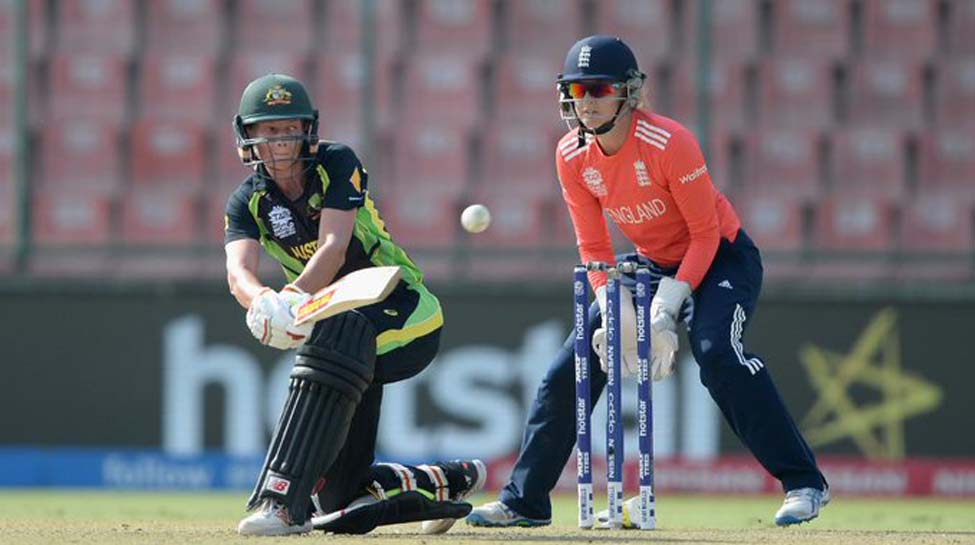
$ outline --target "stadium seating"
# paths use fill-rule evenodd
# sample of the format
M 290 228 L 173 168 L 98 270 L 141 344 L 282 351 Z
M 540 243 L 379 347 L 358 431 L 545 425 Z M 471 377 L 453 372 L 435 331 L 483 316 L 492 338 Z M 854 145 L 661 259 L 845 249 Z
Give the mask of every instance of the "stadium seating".
M 308 53 L 312 48 L 314 37 L 318 35 L 317 15 L 314 8 L 314 0 L 291 0 L 284 2 L 273 0 L 240 0 L 237 5 L 239 19 L 235 44 L 238 49 L 251 52 L 256 51 L 261 52 L 269 50 L 268 44 L 273 44 L 273 51 L 280 52 Z
M 529 189 L 522 191 L 514 190 L 510 187 L 487 185 L 480 186 L 473 194 L 471 201 L 481 203 L 488 207 L 492 214 L 492 221 L 489 229 L 470 238 L 469 243 L 475 247 L 486 247 L 490 246 L 502 248 L 535 247 L 548 245 L 551 238 L 548 210 L 552 205 L 552 190 L 547 194 L 535 190 L 532 186 L 538 183 L 536 179 L 525 180 L 520 185 Z
M 785 195 L 800 199 L 811 200 L 819 195 L 820 163 L 820 138 L 818 133 L 812 131 L 765 128 L 748 135 L 744 141 L 747 159 L 747 168 L 744 182 L 745 190 L 752 193 Z
M 8 179 L 0 179 L 0 248 L 14 243 L 16 230 L 15 225 L 17 220 L 16 193 L 14 186 Z
M 948 129 L 947 128 L 919 134 L 919 190 L 924 193 L 946 193 L 970 202 L 975 199 L 975 145 L 975 139 L 971 128 Z
M 479 65 L 461 56 L 451 55 L 430 55 L 408 59 L 405 64 L 405 81 L 402 93 L 396 96 L 395 110 L 400 114 L 398 124 L 424 124 L 432 122 L 447 123 L 460 128 L 470 128 L 478 121 L 482 107 L 481 89 L 483 88 Z
M 13 164 L 13 135 L 11 131 L 7 131 L 0 128 L 0 245 L 7 244 L 13 242 L 14 227 L 16 219 L 14 215 L 16 210 L 16 189 L 12 172 Z
M 973 239 L 973 210 L 970 201 L 962 201 L 948 194 L 920 195 L 901 211 L 900 248 L 904 255 L 898 262 L 897 276 L 900 281 L 926 280 L 970 280 L 973 275 L 971 253 L 975 247 Z
M 223 246 L 224 237 L 226 204 L 234 188 L 228 188 L 222 189 L 208 187 L 203 194 L 203 205 L 204 209 L 201 219 L 202 224 L 200 238 L 202 243 L 210 243 Z
M 421 251 L 436 248 L 449 248 L 455 241 L 460 227 L 458 219 L 460 212 L 457 199 L 457 192 L 448 187 L 444 189 L 429 183 L 413 185 L 406 183 L 398 186 L 382 187 L 380 196 L 376 198 L 377 206 L 388 230 L 395 241 L 408 249 Z
M 781 56 L 761 63 L 758 70 L 759 84 L 759 120 L 764 126 L 810 128 L 823 129 L 831 127 L 834 123 L 833 92 L 833 65 L 824 60 Z
M 326 55 L 317 58 L 316 79 L 313 94 L 320 113 L 323 125 L 334 123 L 339 126 L 361 125 L 366 73 L 363 56 L 354 54 Z M 375 101 L 373 110 L 378 126 L 386 130 L 392 126 L 393 113 L 391 109 L 393 88 L 393 60 L 388 57 L 378 57 L 376 63 L 372 91 Z M 341 140 L 341 133 L 337 134 L 333 132 L 337 139 Z
M 952 55 L 957 58 L 971 59 L 975 58 L 975 42 L 972 38 L 975 34 L 975 4 L 967 0 L 950 0 L 949 7 L 948 27 L 949 39 L 949 49 Z
M 669 55 L 675 43 L 673 37 L 676 20 L 672 11 L 672 3 L 666 0 L 602 0 L 595 5 L 599 15 L 599 32 L 621 36 L 633 50 L 638 59 L 644 63 L 649 63 Z
M 872 60 L 868 62 L 860 62 L 849 67 L 852 93 L 849 102 L 849 118 L 852 123 L 859 124 L 893 127 L 914 128 L 922 126 L 924 121 L 922 102 L 922 65 L 896 60 Z
M 752 60 L 758 55 L 759 45 L 759 2 L 755 0 L 724 0 L 711 3 L 711 51 L 716 62 L 740 62 Z M 687 59 L 695 58 L 697 54 L 697 40 L 699 24 L 699 1 L 680 3 L 686 7 L 683 19 L 681 44 Z
M 14 111 L 16 95 L 15 73 L 16 69 L 13 63 L 5 62 L 0 62 L 0 128 L 12 127 L 14 123 Z M 36 127 L 45 109 L 43 102 L 35 98 L 41 96 L 43 90 L 36 63 L 28 63 L 28 92 L 26 97 L 28 105 L 28 125 Z M 0 49 L 0 55 L 2 55 L 2 49 Z
M 844 58 L 850 50 L 849 38 L 850 32 L 849 5 L 848 0 L 780 0 L 771 4 L 774 15 L 774 51 L 776 55 L 794 58 L 806 58 L 822 62 Z
M 936 117 L 939 124 L 947 126 L 960 126 L 975 127 L 975 54 L 965 60 L 941 62 L 937 65 L 937 90 L 935 103 Z
M 35 178 L 40 184 L 51 188 L 100 190 L 107 191 L 117 189 L 121 182 L 120 170 L 121 150 L 118 130 L 111 124 L 85 120 L 78 120 L 48 125 L 40 134 L 39 161 L 35 164 L 38 168 Z
M 362 47 L 361 29 L 362 25 L 361 10 L 363 3 L 359 0 L 330 0 L 324 4 L 325 16 L 323 38 L 326 51 L 330 54 L 344 54 L 349 51 L 359 51 Z M 401 0 L 375 0 L 375 31 L 371 41 L 378 54 L 389 56 L 402 50 L 402 30 L 400 23 L 404 15 Z
M 834 190 L 840 192 L 870 192 L 891 197 L 899 197 L 906 191 L 905 169 L 905 137 L 903 132 L 895 129 L 863 128 L 850 128 L 835 131 L 832 135 L 831 153 L 833 160 L 832 185 Z
M 928 0 L 864 0 L 862 3 L 864 11 L 864 52 L 870 59 L 887 58 L 908 61 L 929 61 L 934 55 L 937 45 L 936 3 Z
M 730 132 L 719 130 L 711 130 L 712 137 L 705 139 L 699 138 L 699 142 L 705 155 L 705 159 L 712 182 L 719 191 L 727 194 L 739 189 L 742 184 L 743 167 L 740 153 L 736 152 L 739 140 L 738 136 Z M 698 136 L 698 128 L 692 124 L 687 127 Z
M 490 128 L 485 135 L 483 149 L 480 186 L 484 188 L 502 187 L 515 188 L 522 193 L 549 194 L 557 194 L 558 190 L 555 168 L 555 151 L 556 141 L 554 133 L 548 132 L 536 125 L 503 125 Z
M 133 127 L 131 139 L 132 143 L 132 182 L 136 185 L 172 188 L 187 188 L 200 189 L 206 175 L 207 148 L 204 128 L 190 123 L 182 124 L 172 121 L 158 122 L 149 118 L 137 121 Z
M 583 34 L 581 2 L 556 0 L 507 0 L 502 6 L 506 39 L 506 51 L 516 54 L 552 55 L 558 58 L 558 63 L 552 72 L 556 73 L 560 71 L 567 51 Z
M 576 244 L 555 176 L 553 146 L 566 129 L 559 116 L 555 78 L 572 43 L 588 33 L 620 34 L 633 48 L 645 73 L 652 109 L 699 132 L 697 103 L 699 0 L 375 0 L 375 28 L 369 40 L 376 61 L 371 104 L 364 102 L 362 3 L 358 0 L 150 0 L 27 0 L 31 33 L 28 94 L 33 226 L 41 252 L 30 269 L 38 274 L 107 274 L 170 277 L 200 274 L 206 267 L 192 251 L 198 238 L 216 247 L 222 243 L 223 208 L 232 190 L 251 173 L 237 158 L 231 121 L 246 83 L 273 71 L 303 79 L 321 113 L 320 137 L 352 145 L 371 171 L 370 190 L 397 241 L 416 251 L 431 274 L 450 281 L 459 271 L 475 279 L 545 278 L 547 273 L 526 254 L 551 265 Z M 701 138 L 713 183 L 732 200 L 747 230 L 770 257 L 771 276 L 825 280 L 922 279 L 973 280 L 975 224 L 975 1 L 965 0 L 712 0 L 708 136 Z M 0 245 L 11 242 L 16 225 L 14 185 L 8 174 L 14 93 L 14 63 L 0 61 Z M 472 237 L 461 230 L 457 218 L 462 206 L 477 201 L 490 205 L 495 221 L 488 231 Z M 0 0 L 0 38 L 13 35 L 13 1 Z M 106 252 L 117 243 L 127 248 L 160 247 L 157 259 L 141 251 L 112 257 Z M 371 112 L 377 122 L 367 149 L 362 113 Z M 623 252 L 632 246 L 612 227 L 613 243 Z M 10 59 L 12 40 L 0 39 L 0 58 Z M 167 260 L 171 246 L 188 250 Z
M 495 65 L 494 75 L 493 110 L 493 118 L 507 122 L 535 123 L 540 126 L 553 127 L 565 126 L 560 122 L 558 96 L 555 82 L 557 73 L 561 70 L 562 60 L 558 55 L 543 56 L 527 55 L 514 52 L 499 57 Z
M 732 200 L 745 230 L 763 252 L 800 252 L 804 247 L 802 202 L 793 196 L 766 192 L 743 193 Z
M 452 54 L 465 56 L 472 60 L 482 58 L 490 51 L 492 44 L 492 29 L 491 25 L 493 18 L 490 2 L 479 1 L 471 2 L 459 2 L 455 0 L 419 0 L 417 7 L 416 36 L 417 48 L 420 53 L 437 53 L 448 49 Z
M 13 104 L 15 97 L 15 85 L 14 66 L 10 63 L 0 63 L 0 129 L 10 128 L 13 124 Z
M 147 3 L 146 27 L 147 43 L 149 51 L 190 53 L 203 56 L 212 56 L 221 51 L 226 40 L 225 17 L 222 8 L 223 4 L 222 0 L 154 0 Z
M 51 59 L 50 76 L 50 102 L 45 121 L 54 122 L 69 119 L 96 119 L 120 125 L 126 117 L 128 100 L 126 70 L 127 64 L 120 54 L 79 54 L 59 52 Z
M 189 244 L 197 241 L 197 205 L 193 192 L 177 187 L 134 188 L 126 192 L 122 201 L 122 227 L 121 232 L 123 242 L 134 246 L 162 244 Z
M 38 187 L 33 193 L 33 222 L 32 233 L 35 242 L 41 246 L 70 244 L 79 245 L 105 244 L 111 241 L 111 200 L 109 194 L 103 191 L 87 189 L 83 187 L 70 187 L 56 188 Z
M 350 147 L 358 154 L 363 153 L 363 149 L 365 135 L 362 130 L 363 125 L 360 118 L 352 117 L 340 116 L 332 117 L 330 116 L 323 119 L 320 124 L 319 132 L 320 139 L 339 142 Z M 366 166 L 370 169 L 377 168 L 371 164 Z M 366 157 L 360 157 L 360 160 L 365 161 Z M 385 158 L 384 154 L 380 153 L 381 158 Z
M 900 245 L 903 250 L 922 253 L 930 252 L 968 253 L 975 249 L 975 240 L 973 240 L 973 211 L 971 202 L 966 202 L 944 194 L 920 195 L 906 204 L 902 210 L 900 226 Z
M 466 185 L 470 168 L 468 142 L 465 132 L 453 126 L 432 125 L 419 125 L 409 133 L 409 138 L 397 139 L 394 145 L 396 154 L 394 171 L 398 178 L 388 185 L 401 185 L 408 189 L 421 186 L 430 187 L 457 195 Z
M 890 200 L 883 196 L 866 193 L 861 194 L 847 193 L 824 198 L 817 209 L 813 240 L 814 249 L 825 251 L 837 251 L 882 252 L 892 249 L 894 237 L 893 226 L 893 210 Z
M 214 57 L 191 53 L 168 54 L 158 53 L 150 53 L 144 57 L 141 64 L 142 76 L 139 85 L 140 111 L 142 116 L 163 119 L 205 122 L 210 123 L 214 112 L 214 101 L 217 95 L 217 80 L 213 77 L 216 70 L 216 61 Z
M 50 34 L 47 24 L 48 9 L 47 0 L 28 0 L 28 30 L 30 37 L 29 57 L 33 60 L 43 56 L 46 52 L 48 39 Z M 7 0 L 0 3 L 0 36 L 11 36 L 15 31 L 15 2 Z M 2 40 L 0 44 L 0 56 L 7 54 L 11 46 L 11 40 Z
M 745 64 L 735 61 L 724 62 L 715 60 L 710 72 L 710 85 L 706 92 L 709 99 L 712 126 L 726 130 L 743 129 L 750 125 L 746 118 Z M 691 127 L 698 118 L 697 103 L 698 76 L 696 67 L 691 63 L 678 63 L 674 75 L 672 88 L 669 92 L 671 96 L 671 112 L 664 111 L 663 114 L 676 119 Z
M 100 52 L 127 56 L 133 53 L 135 42 L 136 3 L 129 0 L 78 0 L 59 2 L 55 11 L 57 19 L 55 36 L 58 48 L 63 51 L 75 54 L 83 52 Z
M 227 124 L 222 126 L 216 125 L 212 132 L 212 139 L 213 143 L 210 154 L 211 164 L 214 165 L 215 178 L 207 182 L 208 188 L 228 191 L 240 184 L 252 171 L 242 164 L 237 152 L 235 136 L 231 126 Z

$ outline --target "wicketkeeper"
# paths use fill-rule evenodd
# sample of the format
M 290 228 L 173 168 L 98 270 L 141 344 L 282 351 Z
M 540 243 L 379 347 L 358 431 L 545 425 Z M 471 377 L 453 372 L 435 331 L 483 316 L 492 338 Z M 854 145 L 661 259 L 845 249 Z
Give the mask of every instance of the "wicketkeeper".
M 764 360 L 745 349 L 743 336 L 757 305 L 763 272 L 759 251 L 745 232 L 731 203 L 714 187 L 695 135 L 676 121 L 647 109 L 642 103 L 643 75 L 630 48 L 617 37 L 595 35 L 579 41 L 569 51 L 557 81 L 562 117 L 576 126 L 559 141 L 555 155 L 562 195 L 573 222 L 581 261 L 616 263 L 618 259 L 647 265 L 655 276 L 650 312 L 653 380 L 664 380 L 674 372 L 678 347 L 677 325 L 686 317 L 690 347 L 700 368 L 700 378 L 736 435 L 770 474 L 780 480 L 787 497 L 775 516 L 776 524 L 785 525 L 812 520 L 829 500 L 829 490 L 813 455 L 777 390 Z M 520 455 L 499 501 L 474 509 L 467 522 L 477 526 L 537 526 L 551 523 L 550 494 L 570 455 L 575 439 L 573 335 L 570 336 L 545 376 L 532 405 Z M 620 321 L 623 373 L 637 374 L 635 314 L 630 290 L 623 288 Z M 593 272 L 589 278 L 599 300 L 590 313 L 593 350 L 589 362 L 601 362 L 605 351 L 605 273 Z M 634 245 L 636 251 L 616 258 L 605 218 L 609 217 Z M 606 385 L 606 374 L 597 366 L 590 370 L 593 406 Z M 638 502 L 629 501 L 624 504 L 624 520 L 637 521 Z M 623 278 L 624 285 L 633 286 L 632 276 Z

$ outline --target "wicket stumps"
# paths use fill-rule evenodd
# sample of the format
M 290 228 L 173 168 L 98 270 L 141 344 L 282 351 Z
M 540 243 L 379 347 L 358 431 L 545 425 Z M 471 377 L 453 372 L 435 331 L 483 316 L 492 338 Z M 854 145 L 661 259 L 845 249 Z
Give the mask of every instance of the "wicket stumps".
M 591 434 L 591 409 L 589 359 L 591 334 L 588 325 L 588 271 L 602 271 L 608 274 L 606 310 L 607 426 L 606 432 L 607 458 L 607 490 L 609 510 L 608 528 L 621 528 L 623 524 L 623 464 L 625 453 L 623 437 L 621 370 L 622 354 L 619 326 L 621 298 L 620 275 L 636 273 L 636 314 L 638 369 L 638 407 L 640 483 L 640 520 L 634 522 L 641 528 L 647 530 L 655 528 L 655 501 L 653 491 L 652 397 L 649 356 L 650 352 L 649 322 L 650 292 L 650 270 L 627 261 L 616 266 L 600 262 L 591 262 L 574 268 L 574 301 L 576 397 L 578 516 L 580 528 L 593 528 L 595 524 L 593 500 Z

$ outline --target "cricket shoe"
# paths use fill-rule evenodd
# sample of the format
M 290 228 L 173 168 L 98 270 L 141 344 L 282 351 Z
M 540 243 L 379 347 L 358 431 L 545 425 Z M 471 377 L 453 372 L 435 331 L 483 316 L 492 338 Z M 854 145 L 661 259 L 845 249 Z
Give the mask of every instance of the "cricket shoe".
M 256 512 L 240 521 L 237 529 L 239 534 L 244 535 L 267 536 L 277 536 L 295 534 L 303 534 L 311 532 L 313 528 L 311 521 L 306 521 L 300 524 L 294 524 L 285 505 L 279 501 L 268 498 L 264 500 Z
M 775 515 L 775 524 L 779 526 L 785 526 L 803 523 L 816 518 L 822 508 L 830 502 L 831 498 L 828 487 L 823 490 L 808 487 L 788 491 L 782 506 Z
M 439 464 L 445 472 L 459 472 L 463 475 L 466 486 L 450 496 L 451 501 L 462 501 L 483 489 L 486 483 L 487 475 L 487 469 L 485 463 L 477 458 L 469 461 L 455 461 Z M 446 532 L 453 526 L 457 519 L 446 518 L 442 519 L 423 521 L 420 526 L 423 534 L 441 534 Z
M 640 509 L 639 496 L 637 496 L 623 502 L 623 529 L 639 529 Z M 598 527 L 603 528 L 609 528 L 609 509 L 599 511 L 596 515 L 596 522 Z
M 466 519 L 467 525 L 478 527 L 509 527 L 513 526 L 524 527 L 531 527 L 546 526 L 551 524 L 551 519 L 534 519 L 522 516 L 510 508 L 500 501 L 494 501 L 473 509 Z

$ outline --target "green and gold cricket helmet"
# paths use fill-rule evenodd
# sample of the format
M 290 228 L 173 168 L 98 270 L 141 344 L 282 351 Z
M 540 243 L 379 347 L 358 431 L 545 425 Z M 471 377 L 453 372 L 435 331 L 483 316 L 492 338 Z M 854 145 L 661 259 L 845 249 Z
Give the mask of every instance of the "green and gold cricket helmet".
M 312 105 L 311 100 L 303 84 L 298 80 L 288 75 L 272 73 L 258 78 L 249 83 L 242 93 L 239 109 L 234 119 L 234 127 L 237 143 L 238 151 L 243 162 L 249 166 L 259 162 L 252 147 L 264 140 L 249 137 L 246 130 L 248 126 L 258 122 L 291 119 L 304 120 L 305 134 L 293 138 L 305 142 L 302 151 L 305 155 L 314 154 L 318 141 L 318 112 Z

